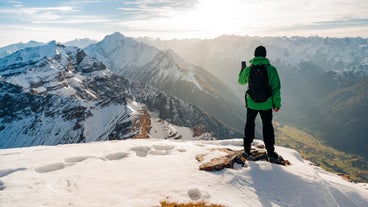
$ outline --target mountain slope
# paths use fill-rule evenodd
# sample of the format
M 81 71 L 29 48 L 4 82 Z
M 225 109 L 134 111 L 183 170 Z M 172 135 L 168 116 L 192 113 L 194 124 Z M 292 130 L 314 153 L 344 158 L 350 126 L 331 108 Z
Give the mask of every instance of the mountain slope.
M 103 61 L 112 71 L 129 79 L 143 83 L 193 104 L 199 107 L 207 113 L 232 127 L 242 132 L 244 125 L 243 114 L 239 113 L 243 110 L 243 103 L 220 80 L 213 76 L 202 68 L 186 62 L 172 51 L 161 51 L 144 43 L 140 43 L 133 39 L 125 37 L 119 33 L 115 33 L 105 37 L 102 41 L 86 48 L 86 53 Z
M 131 207 L 152 206 L 160 206 L 160 202 L 164 201 L 182 203 L 203 201 L 209 203 L 232 207 L 255 206 L 314 206 L 318 207 L 359 206 L 366 206 L 368 202 L 367 185 L 350 183 L 335 175 L 326 172 L 303 161 L 296 151 L 281 147 L 275 148 L 293 164 L 285 167 L 262 161 L 256 162 L 248 162 L 246 167 L 237 166 L 233 169 L 226 169 L 216 172 L 207 172 L 198 170 L 200 163 L 195 158 L 196 154 L 210 153 L 209 157 L 204 158 L 223 156 L 220 152 L 209 150 L 215 148 L 222 148 L 241 149 L 242 139 L 235 139 L 223 141 L 189 141 L 183 142 L 157 139 L 141 140 L 131 140 L 80 144 L 0 150 L 0 163 L 8 163 L 0 166 L 0 201 L 4 207 L 13 206 L 36 206 L 40 205 L 55 206 L 127 206 Z
M 101 77 L 108 78 L 111 74 L 101 62 L 86 56 L 83 51 L 75 47 L 67 47 L 51 42 L 49 44 L 37 47 L 20 50 L 10 55 L 0 59 L 0 74 L 2 78 L 1 83 L 2 92 L 0 97 L 2 105 L 0 112 L 0 120 L 1 126 L 0 135 L 0 148 L 6 148 L 39 145 L 54 145 L 64 143 L 86 142 L 109 139 L 118 137 L 123 139 L 128 133 L 133 133 L 132 124 L 132 111 L 126 104 L 123 97 L 116 99 L 102 98 L 88 87 L 88 82 Z
M 6 148 L 39 145 L 53 145 L 67 143 L 101 141 L 115 139 L 123 139 L 133 137 L 140 132 L 143 124 L 140 117 L 151 111 L 159 118 L 168 120 L 174 124 L 193 128 L 201 126 L 215 137 L 227 137 L 235 135 L 234 131 L 220 122 L 204 113 L 198 108 L 181 100 L 148 87 L 137 82 L 132 82 L 118 75 L 111 73 L 102 62 L 86 55 L 83 50 L 75 47 L 66 47 L 53 41 L 42 46 L 20 50 L 10 55 L 0 59 L 0 84 L 2 91 L 0 95 L 1 104 L 0 113 L 0 148 Z
M 367 110 L 368 105 L 367 94 L 368 81 L 367 68 L 365 64 L 358 67 L 344 70 L 335 71 L 331 71 L 308 81 L 300 81 L 293 91 L 289 89 L 289 103 L 290 107 L 283 118 L 286 123 L 291 123 L 295 126 L 306 129 L 310 133 L 320 138 L 329 145 L 346 152 L 363 155 L 367 158 L 368 154 L 364 147 L 366 142 L 366 134 L 368 133 Z M 352 144 L 350 140 L 356 140 Z

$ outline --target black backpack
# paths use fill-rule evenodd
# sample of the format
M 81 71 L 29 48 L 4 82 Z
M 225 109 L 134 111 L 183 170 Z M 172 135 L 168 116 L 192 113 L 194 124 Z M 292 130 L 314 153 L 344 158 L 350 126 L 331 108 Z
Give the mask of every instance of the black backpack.
M 257 103 L 261 102 L 265 102 L 271 95 L 271 89 L 269 85 L 268 73 L 267 68 L 268 65 L 251 65 L 250 68 L 250 73 L 248 83 L 248 87 L 249 87 L 246 93 L 248 93 L 253 101 Z

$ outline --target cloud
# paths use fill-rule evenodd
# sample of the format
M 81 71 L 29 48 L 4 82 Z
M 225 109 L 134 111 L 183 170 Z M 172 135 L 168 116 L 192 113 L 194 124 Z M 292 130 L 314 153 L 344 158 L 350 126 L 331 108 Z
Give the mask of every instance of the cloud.
M 124 1 L 122 6 L 116 9 L 127 13 L 130 15 L 129 19 L 142 19 L 163 18 L 168 17 L 174 13 L 179 13 L 183 11 L 187 11 L 195 8 L 195 6 L 200 2 L 197 0 L 189 0 L 185 1 L 181 0 L 127 0 L 129 1 Z
M 25 7 L 21 7 L 2 9 L 0 9 L 0 12 L 3 14 L 12 15 L 14 21 L 15 20 L 16 20 L 24 22 L 34 22 L 42 20 L 43 21 L 47 21 L 52 20 L 59 19 L 68 14 L 77 12 L 79 10 L 76 10 L 70 7 L 65 6 L 59 7 Z
M 193 8 L 200 2 L 197 0 L 152 0 L 129 0 L 122 3 L 125 5 L 135 5 L 136 7 L 147 8 L 168 8 L 178 10 L 194 9 Z

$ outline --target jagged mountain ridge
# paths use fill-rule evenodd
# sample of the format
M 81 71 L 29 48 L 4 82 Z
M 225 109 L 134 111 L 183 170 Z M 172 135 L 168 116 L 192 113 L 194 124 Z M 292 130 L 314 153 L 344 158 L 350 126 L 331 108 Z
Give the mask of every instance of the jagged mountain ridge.
M 0 60 L 0 71 L 2 87 L 1 101 L 3 105 L 1 109 L 1 138 L 0 147 L 5 148 L 45 144 L 48 145 L 105 140 L 117 137 L 122 138 L 131 131 L 131 111 L 124 102 L 124 97 L 117 99 L 100 99 L 96 93 L 88 89 L 87 82 L 97 77 L 109 77 L 111 74 L 101 62 L 87 56 L 79 48 L 60 45 L 53 41 L 46 45 L 33 48 L 27 48 L 16 52 Z M 100 122 L 96 125 L 90 124 Z M 111 117 L 106 117 L 107 113 Z
M 68 46 L 73 46 L 83 49 L 88 46 L 97 42 L 96 40 L 92 40 L 88 38 L 83 38 L 81 39 L 77 39 L 69 41 L 62 43 L 63 45 Z
M 108 79 L 97 79 L 89 84 L 89 87 L 98 93 L 102 93 L 101 89 L 108 88 L 108 90 L 104 90 L 103 94 L 107 97 L 111 97 L 115 94 L 125 93 L 126 97 L 145 104 L 152 113 L 158 114 L 158 117 L 176 125 L 192 128 L 199 126 L 203 126 L 207 132 L 211 133 L 216 137 L 225 137 L 240 136 L 237 132 L 223 123 L 205 113 L 199 107 L 167 94 L 165 92 L 159 91 L 144 84 L 143 83 L 131 81 L 119 75 L 114 74 Z
M 165 91 L 166 93 L 198 106 L 209 114 L 236 129 L 242 131 L 244 122 L 243 115 L 239 112 L 244 109 L 242 101 L 234 95 L 232 91 L 228 89 L 225 84 L 202 68 L 185 61 L 171 50 L 162 51 L 155 48 L 144 43 L 140 43 L 132 38 L 125 37 L 119 33 L 115 33 L 105 37 L 101 42 L 91 45 L 86 48 L 86 53 L 103 61 L 114 72 L 134 81 L 141 82 L 159 90 Z
M 38 145 L 47 145 L 120 139 L 132 137 L 139 131 L 135 124 L 139 118 L 141 107 L 129 104 L 129 100 L 135 100 L 144 103 L 161 118 L 172 121 L 174 123 L 190 127 L 201 125 L 216 136 L 227 136 L 234 135 L 233 131 L 217 120 L 205 114 L 197 107 L 136 82 L 132 82 L 118 75 L 111 73 L 102 62 L 86 55 L 83 50 L 75 47 L 66 47 L 53 41 L 48 44 L 33 48 L 27 48 L 16 52 L 0 60 L 0 80 L 2 92 L 0 96 L 2 106 L 0 112 L 0 147 L 5 148 Z

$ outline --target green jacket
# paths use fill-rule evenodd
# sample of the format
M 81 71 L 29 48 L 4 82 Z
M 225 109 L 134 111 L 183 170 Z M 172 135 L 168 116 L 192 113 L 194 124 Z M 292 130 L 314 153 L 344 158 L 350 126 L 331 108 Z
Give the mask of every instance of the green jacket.
M 281 107 L 281 103 L 280 88 L 281 88 L 279 76 L 276 68 L 270 64 L 269 60 L 267 58 L 261 57 L 256 57 L 251 60 L 250 61 L 251 64 L 256 65 L 268 64 L 267 71 L 268 69 L 268 73 L 269 83 L 271 88 L 272 94 L 270 98 L 264 102 L 259 103 L 255 103 L 250 97 L 247 93 L 246 96 L 247 107 L 256 110 L 268 110 L 274 108 L 279 108 Z M 239 75 L 238 82 L 239 84 L 244 85 L 248 82 L 250 71 L 250 67 L 246 67 L 245 69 L 241 71 Z

